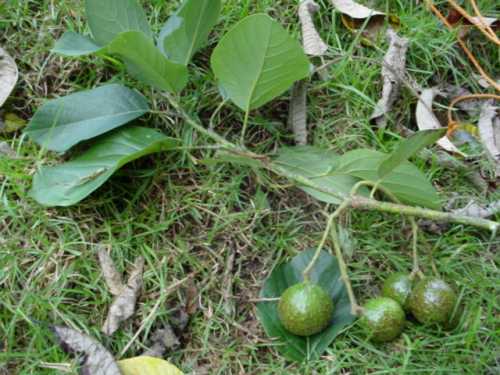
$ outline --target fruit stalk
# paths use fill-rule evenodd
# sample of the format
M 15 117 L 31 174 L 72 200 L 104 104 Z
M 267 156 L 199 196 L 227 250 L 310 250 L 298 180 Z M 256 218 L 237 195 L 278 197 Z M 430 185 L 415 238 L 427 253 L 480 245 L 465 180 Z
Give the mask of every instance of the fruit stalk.
M 307 186 L 341 200 L 349 199 L 350 207 L 357 209 L 372 210 L 409 216 L 418 217 L 439 221 L 455 223 L 473 226 L 491 231 L 494 237 L 500 227 L 500 223 L 484 219 L 444 212 L 392 203 L 385 202 L 359 196 L 350 197 L 339 193 L 330 188 L 326 188 L 316 185 L 312 180 L 301 175 L 290 172 L 276 163 L 272 163 L 268 157 L 254 153 L 241 146 L 232 143 L 212 130 L 206 128 L 195 120 L 185 111 L 177 100 L 170 93 L 163 93 L 163 96 L 167 99 L 169 103 L 187 123 L 191 127 L 210 138 L 228 151 L 240 156 L 246 157 L 261 162 L 264 168 L 276 174 L 289 179 L 300 185 Z

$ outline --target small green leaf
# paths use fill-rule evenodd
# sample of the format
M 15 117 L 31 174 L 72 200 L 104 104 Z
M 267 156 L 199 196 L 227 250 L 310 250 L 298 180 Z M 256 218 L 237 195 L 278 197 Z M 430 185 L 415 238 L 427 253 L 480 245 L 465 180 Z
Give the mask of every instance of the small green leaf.
M 42 167 L 35 176 L 31 196 L 39 203 L 48 206 L 69 206 L 79 202 L 101 186 L 120 168 L 129 162 L 149 154 L 171 149 L 179 144 L 176 140 L 151 129 L 139 127 L 120 129 L 96 141 L 93 146 L 80 156 L 69 162 L 53 167 Z
M 269 16 L 262 14 L 257 14 L 245 18 L 235 26 L 223 37 L 214 51 L 211 60 L 212 67 L 216 76 L 233 102 L 244 111 L 258 108 L 286 91 L 294 82 L 309 76 L 309 62 L 299 42 L 291 37 L 286 30 Z
M 147 18 L 143 9 L 136 0 L 85 0 L 85 7 L 89 25 L 93 36 L 97 43 L 104 46 L 112 41 L 118 34 L 128 31 L 139 31 L 143 33 L 151 40 L 152 34 Z
M 103 48 L 90 38 L 75 32 L 68 31 L 64 33 L 62 37 L 58 40 L 52 50 L 52 52 L 60 54 L 65 56 L 74 57 L 88 55 L 97 52 Z
M 168 20 L 163 27 L 159 36 L 159 47 L 166 55 L 170 59 L 175 62 L 183 65 L 187 65 L 195 53 L 204 46 L 211 30 L 218 20 L 221 8 L 221 0 L 185 0 L 179 9 Z
M 120 34 L 105 48 L 104 52 L 108 54 L 115 55 L 124 61 L 130 74 L 141 81 L 162 90 L 178 92 L 184 88 L 188 79 L 188 72 L 186 66 L 172 62 L 163 55 L 160 50 L 156 48 L 152 40 L 141 32 L 132 31 Z
M 146 98 L 138 92 L 118 84 L 110 84 L 92 90 L 84 91 L 64 97 L 46 102 L 35 114 L 25 131 L 29 137 L 42 146 L 53 151 L 63 152 L 80 142 L 100 135 L 125 124 L 145 114 L 149 109 Z
M 402 141 L 389 157 L 380 164 L 378 171 L 379 178 L 382 179 L 395 169 L 398 166 L 403 162 L 407 160 L 419 151 L 424 148 L 435 143 L 446 134 L 447 129 L 443 127 L 443 129 L 427 130 L 417 132 L 408 138 Z
M 161 359 L 145 356 L 141 356 L 118 361 L 117 363 L 122 375 L 184 375 L 178 368 L 166 361 Z
M 342 281 L 338 264 L 336 258 L 323 250 L 310 275 L 312 282 L 318 284 L 332 297 L 334 304 L 334 310 L 330 326 L 318 334 L 308 337 L 302 337 L 291 334 L 282 326 L 278 314 L 277 307 L 278 301 L 260 302 L 257 305 L 258 316 L 268 336 L 277 340 L 276 349 L 289 360 L 302 362 L 319 358 L 339 333 L 343 329 L 354 321 L 356 317 L 351 314 L 351 307 L 345 286 Z M 260 294 L 260 298 L 279 298 L 288 287 L 303 281 L 302 272 L 314 255 L 315 249 L 302 252 L 293 258 L 291 262 L 277 266 L 265 282 Z
M 331 150 L 323 149 L 311 146 L 296 146 L 281 149 L 275 162 L 292 173 L 306 177 L 316 184 L 318 187 L 336 191 L 341 195 L 348 195 L 353 187 L 359 180 L 359 179 L 347 174 L 338 174 L 332 175 L 338 164 L 339 156 Z M 319 200 L 328 203 L 339 204 L 344 200 L 306 186 L 298 186 L 304 191 Z M 363 188 L 359 190 L 359 194 L 368 195 L 369 193 L 368 189 Z
M 399 165 L 382 180 L 380 186 L 386 189 L 396 196 L 403 203 L 410 204 L 435 209 L 439 209 L 441 205 L 439 197 L 435 189 L 422 172 L 412 164 L 406 161 Z M 378 170 L 382 162 L 387 158 L 386 154 L 377 151 L 366 149 L 359 149 L 348 152 L 340 157 L 338 161 L 338 166 L 333 174 L 346 174 L 375 183 L 379 181 Z

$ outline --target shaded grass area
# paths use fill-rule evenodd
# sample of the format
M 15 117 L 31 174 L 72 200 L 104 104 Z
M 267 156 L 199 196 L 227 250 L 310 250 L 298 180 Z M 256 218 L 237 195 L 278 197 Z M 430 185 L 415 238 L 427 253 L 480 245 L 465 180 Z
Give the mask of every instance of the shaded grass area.
M 323 206 L 281 180 L 239 166 L 203 163 L 214 151 L 202 148 L 210 142 L 186 127 L 153 90 L 140 87 L 159 114 L 145 116 L 140 122 L 182 139 L 187 150 L 151 156 L 125 167 L 103 187 L 82 203 L 69 209 L 44 209 L 28 197 L 32 174 L 41 163 L 56 163 L 66 157 L 43 152 L 19 133 L 8 137 L 8 141 L 24 158 L 17 160 L 0 159 L 0 374 L 56 374 L 47 364 L 73 362 L 54 342 L 46 325 L 51 323 L 66 324 L 93 335 L 118 355 L 141 327 L 145 328 L 122 357 L 140 354 L 148 344 L 152 331 L 172 318 L 179 307 L 193 302 L 197 307 L 186 330 L 182 334 L 182 348 L 166 357 L 188 374 L 413 374 L 493 374 L 498 372 L 498 241 L 481 232 L 460 226 L 446 226 L 441 234 L 423 233 L 420 240 L 423 268 L 427 274 L 438 274 L 455 283 L 465 310 L 457 330 L 446 332 L 409 323 L 404 335 L 391 344 L 371 345 L 356 325 L 339 336 L 322 359 L 305 365 L 289 364 L 276 353 L 256 319 L 254 302 L 264 278 L 277 263 L 315 245 L 324 229 Z M 402 127 L 415 128 L 413 115 L 416 99 L 410 90 L 404 90 L 385 131 L 373 130 L 368 119 L 381 90 L 380 71 L 386 43 L 382 39 L 376 48 L 361 47 L 354 34 L 346 33 L 327 0 L 321 0 L 322 10 L 317 19 L 323 37 L 332 47 L 326 59 L 338 59 L 328 68 L 329 81 L 314 80 L 309 96 L 311 142 L 341 152 L 361 146 L 389 152 L 400 137 Z M 43 100 L 98 85 L 110 80 L 137 85 L 113 64 L 91 57 L 76 61 L 48 54 L 54 40 L 67 29 L 86 31 L 80 1 L 51 1 L 7 0 L 0 5 L 0 44 L 18 60 L 22 80 L 5 108 L 28 119 Z M 450 35 L 421 4 L 402 1 L 378 1 L 378 9 L 388 9 L 402 18 L 401 33 L 411 39 L 408 60 L 409 73 L 422 86 L 452 83 L 480 92 L 472 70 Z M 378 287 L 389 272 L 410 270 L 410 225 L 399 218 L 373 213 L 352 212 L 344 219 L 355 241 L 354 251 L 347 256 L 356 293 L 361 301 L 378 293 Z M 206 124 L 220 100 L 209 64 L 210 53 L 219 38 L 236 21 L 249 14 L 266 11 L 299 36 L 295 1 L 243 1 L 229 0 L 224 3 L 223 16 L 206 49 L 198 54 L 191 69 L 191 83 L 183 94 L 182 103 Z M 96 244 L 109 244 L 118 267 L 124 271 L 139 254 L 146 258 L 145 286 L 135 316 L 111 339 L 98 332 L 111 301 L 96 261 Z M 252 114 L 248 143 L 258 152 L 270 152 L 293 141 L 286 127 L 287 95 Z M 498 199 L 498 192 L 483 196 L 462 174 L 417 159 L 415 163 L 431 177 L 445 201 L 458 192 L 459 204 L 471 199 Z M 215 120 L 216 130 L 235 140 L 238 136 L 243 114 L 229 104 Z M 487 70 L 498 76 L 498 52 L 479 38 L 472 38 L 476 53 Z M 147 1 L 148 13 L 156 31 L 179 2 Z M 494 10 L 495 1 L 478 2 L 486 15 Z M 233 267 L 228 271 L 228 257 L 235 255 Z M 190 277 L 168 293 L 170 285 Z

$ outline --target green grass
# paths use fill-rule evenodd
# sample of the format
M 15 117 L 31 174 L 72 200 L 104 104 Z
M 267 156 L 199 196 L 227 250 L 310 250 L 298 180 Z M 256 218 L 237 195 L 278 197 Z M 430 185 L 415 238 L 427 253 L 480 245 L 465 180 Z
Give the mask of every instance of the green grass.
M 427 274 L 437 273 L 455 284 L 465 311 L 457 330 L 444 332 L 410 322 L 402 338 L 382 346 L 367 342 L 356 324 L 341 334 L 320 360 L 304 365 L 291 364 L 280 357 L 258 323 L 254 303 L 266 274 L 278 263 L 317 243 L 324 228 L 323 205 L 277 178 L 232 165 L 205 165 L 201 161 L 214 153 L 203 148 L 156 155 L 129 165 L 89 198 L 73 208 L 45 209 L 27 196 L 36 166 L 65 158 L 42 152 L 20 133 L 2 137 L 23 157 L 17 160 L 0 159 L 0 374 L 56 374 L 47 364 L 75 362 L 57 346 L 45 324 L 66 324 L 93 335 L 114 353 L 119 354 L 142 325 L 144 329 L 122 358 L 140 354 L 148 344 L 151 332 L 174 315 L 176 309 L 188 302 L 193 285 L 198 291 L 198 307 L 182 337 L 182 348 L 166 357 L 188 374 L 247 374 L 497 374 L 499 369 L 498 300 L 498 240 L 481 231 L 456 225 L 445 228 L 443 234 L 421 233 L 422 266 Z M 404 89 L 385 131 L 374 131 L 368 120 L 381 89 L 380 70 L 386 42 L 381 40 L 377 48 L 363 48 L 332 14 L 329 0 L 321 0 L 322 9 L 317 21 L 324 39 L 333 47 L 325 60 L 339 59 L 328 71 L 329 81 L 314 80 L 309 97 L 311 142 L 343 152 L 360 146 L 389 151 L 399 139 L 403 125 L 414 129 L 415 96 Z M 92 56 L 79 60 L 63 59 L 48 52 L 54 41 L 66 29 L 86 31 L 80 0 L 7 0 L 0 4 L 0 44 L 17 59 L 22 79 L 5 109 L 29 119 L 41 101 L 113 80 L 136 84 L 124 73 L 117 72 L 110 64 Z M 481 91 L 473 77 L 474 71 L 449 34 L 423 6 L 408 1 L 378 1 L 379 9 L 388 9 L 402 20 L 400 33 L 412 39 L 408 55 L 408 71 L 422 87 L 451 83 Z M 376 295 L 384 278 L 389 272 L 410 270 L 411 226 L 401 218 L 373 213 L 351 212 L 346 219 L 356 244 L 348 266 L 359 300 Z M 244 15 L 265 11 L 277 19 L 299 37 L 295 1 L 224 1 L 223 16 L 206 49 L 198 54 L 191 69 L 191 84 L 182 97 L 183 104 L 206 124 L 220 100 L 208 62 L 211 50 L 220 36 Z M 100 274 L 96 256 L 96 244 L 109 244 L 118 267 L 124 271 L 139 254 L 146 258 L 145 285 L 135 315 L 110 339 L 98 332 L 112 299 Z M 286 127 L 287 95 L 253 113 L 247 141 L 256 151 L 267 152 L 293 141 Z M 431 177 L 445 202 L 456 192 L 462 204 L 471 198 L 486 200 L 463 175 L 417 159 L 415 163 Z M 182 139 L 190 147 L 205 146 L 211 141 L 194 132 L 172 113 L 146 116 L 141 122 Z M 216 119 L 216 131 L 237 140 L 243 114 L 229 104 Z M 498 51 L 478 36 L 472 44 L 485 69 L 498 77 Z M 179 2 L 145 1 L 153 26 L 157 30 Z M 158 94 L 145 87 L 140 87 L 157 110 L 169 109 Z M 494 0 L 478 2 L 486 15 L 494 10 Z M 233 268 L 227 276 L 226 265 L 230 253 L 236 254 Z M 189 280 L 166 295 L 170 285 L 189 276 Z M 224 287 L 231 278 L 234 284 L 228 299 Z M 498 199 L 498 192 L 490 194 L 487 199 Z

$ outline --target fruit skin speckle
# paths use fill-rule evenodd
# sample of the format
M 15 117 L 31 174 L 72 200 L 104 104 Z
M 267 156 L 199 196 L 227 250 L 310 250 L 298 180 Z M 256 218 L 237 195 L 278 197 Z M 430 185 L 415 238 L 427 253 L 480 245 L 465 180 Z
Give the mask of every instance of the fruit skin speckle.
M 363 307 L 363 314 L 360 319 L 360 323 L 372 341 L 377 342 L 387 342 L 392 340 L 400 335 L 405 325 L 405 314 L 400 304 L 391 298 L 383 297 L 379 297 L 367 301 Z
M 409 275 L 401 273 L 395 273 L 387 278 L 383 285 L 382 292 L 382 296 L 393 299 L 401 305 L 406 312 L 409 309 L 408 302 L 412 289 L 412 282 L 410 279 Z
M 334 308 L 332 298 L 318 285 L 308 282 L 303 282 L 292 286 L 285 290 L 280 299 L 278 306 L 278 312 L 280 320 L 284 327 L 290 332 L 299 336 L 309 336 L 320 332 L 326 328 L 331 321 Z
M 418 282 L 413 290 L 409 300 L 409 304 L 411 312 L 420 323 L 428 325 L 437 324 L 446 324 L 449 320 L 457 300 L 456 294 L 449 284 L 442 280 L 437 278 L 425 278 Z

